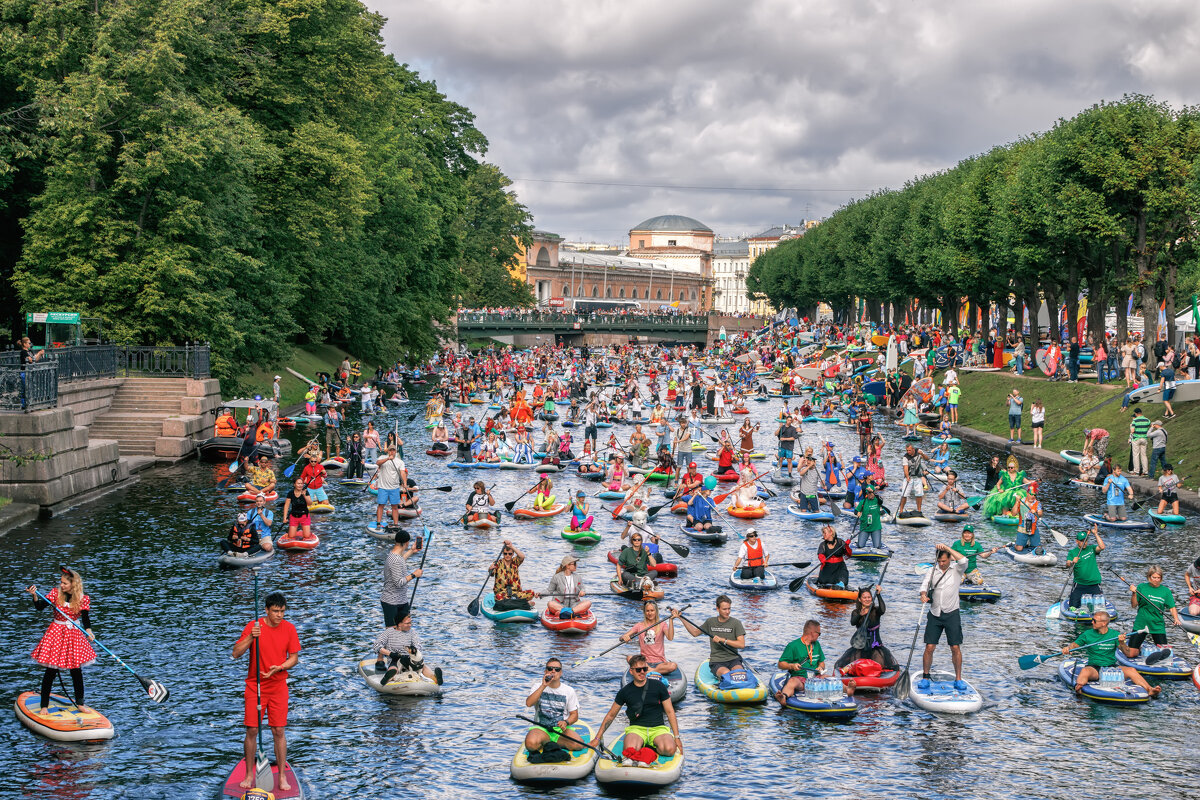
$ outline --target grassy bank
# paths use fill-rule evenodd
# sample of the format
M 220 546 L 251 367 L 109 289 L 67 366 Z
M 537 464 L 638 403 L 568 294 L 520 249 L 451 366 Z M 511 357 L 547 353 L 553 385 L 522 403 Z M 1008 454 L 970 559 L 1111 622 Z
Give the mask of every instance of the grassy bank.
M 1049 382 L 1038 374 L 1034 377 L 1016 376 L 1006 373 L 960 373 L 961 394 L 959 424 L 1008 438 L 1007 395 L 1014 388 L 1018 388 L 1025 401 L 1023 440 L 1032 442 L 1028 411 L 1039 398 L 1047 408 L 1044 445 L 1046 450 L 1082 449 L 1084 429 L 1105 428 L 1111 435 L 1109 452 L 1122 455 L 1121 465 L 1125 466 L 1124 457 L 1128 450 L 1127 435 L 1132 409 L 1125 413 L 1120 412 L 1123 385 L 1098 386 L 1093 382 L 1085 383 Z M 1164 422 L 1169 437 L 1167 458 L 1183 476 L 1200 474 L 1192 468 L 1200 466 L 1200 403 L 1173 404 L 1178 417 Z M 1161 419 L 1164 407 L 1160 404 L 1146 404 L 1142 411 L 1150 420 Z
M 353 356 L 335 346 L 324 344 L 312 344 L 294 348 L 291 357 L 284 362 L 265 369 L 256 367 L 238 379 L 244 394 L 252 396 L 258 394 L 266 398 L 271 398 L 273 378 L 276 374 L 281 376 L 281 406 L 285 408 L 301 403 L 309 386 L 286 370 L 287 366 L 313 379 L 318 371 L 333 373 L 348 355 L 353 362 Z M 225 390 L 224 395 L 228 400 L 231 394 Z

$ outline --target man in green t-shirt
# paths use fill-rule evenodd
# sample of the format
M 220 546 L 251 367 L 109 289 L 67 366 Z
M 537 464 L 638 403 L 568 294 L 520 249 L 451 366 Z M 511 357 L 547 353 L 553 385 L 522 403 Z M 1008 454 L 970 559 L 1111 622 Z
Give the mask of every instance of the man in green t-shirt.
M 1110 618 L 1108 612 L 1101 609 L 1094 612 L 1091 623 L 1091 629 L 1083 631 L 1074 641 L 1076 647 L 1064 646 L 1061 651 L 1064 655 L 1087 648 L 1083 653 L 1087 663 L 1076 671 L 1074 691 L 1079 695 L 1088 682 L 1100 679 L 1099 669 L 1109 667 L 1116 667 L 1116 648 L 1120 646 L 1127 657 L 1136 659 L 1138 651 L 1126 645 L 1126 636 L 1108 625 Z M 1151 687 L 1141 675 L 1133 667 L 1119 667 L 1127 679 L 1146 690 L 1154 698 L 1162 691 L 1160 687 Z
M 810 675 L 821 675 L 825 667 L 823 650 L 818 640 L 821 632 L 820 622 L 811 619 L 805 622 L 801 636 L 788 644 L 781 655 L 777 665 L 779 669 L 787 671 L 790 676 L 774 697 L 781 705 L 786 707 L 787 699 L 794 695 L 796 691 L 803 690 L 806 678 Z M 852 693 L 852 689 L 847 688 L 847 694 Z
M 1068 601 L 1068 607 L 1078 608 L 1084 595 L 1095 595 L 1102 594 L 1102 577 L 1098 564 L 1098 554 L 1104 550 L 1106 546 L 1101 537 L 1098 525 L 1093 525 L 1090 531 L 1081 531 L 1076 534 L 1077 545 L 1067 552 L 1067 566 L 1073 568 L 1074 585 Z M 1089 535 L 1095 536 L 1096 545 L 1087 545 Z
M 1148 434 L 1152 425 L 1151 421 L 1143 415 L 1140 407 L 1134 407 L 1134 416 L 1131 420 L 1130 428 L 1133 468 L 1133 473 L 1139 476 L 1145 476 L 1147 471 Z
M 1136 632 L 1130 635 L 1128 643 L 1131 649 L 1139 651 L 1148 633 L 1156 645 L 1163 646 L 1167 644 L 1165 617 L 1169 609 L 1176 627 L 1181 625 L 1173 594 L 1169 588 L 1163 585 L 1163 573 L 1161 568 L 1153 564 L 1147 571 L 1147 581 L 1140 584 L 1134 589 L 1131 599 L 1131 605 L 1138 610 L 1133 625 Z
M 986 551 L 976 540 L 973 525 L 968 523 L 964 525 L 960 539 L 952 544 L 951 549 L 967 557 L 967 565 L 964 577 L 979 586 L 983 583 L 983 576 L 977 568 L 976 559 L 981 558 L 987 559 L 1001 548 L 996 547 Z
M 947 396 L 948 410 L 950 414 L 950 422 L 954 424 L 958 424 L 958 409 L 961 392 L 961 387 L 956 384 L 947 387 Z
M 863 488 L 863 496 L 856 509 L 856 515 L 860 521 L 859 532 L 857 546 L 860 549 L 864 548 L 868 536 L 872 539 L 873 547 L 879 550 L 882 546 L 881 537 L 882 521 L 882 506 L 880 500 L 876 497 L 874 485 L 869 483 Z

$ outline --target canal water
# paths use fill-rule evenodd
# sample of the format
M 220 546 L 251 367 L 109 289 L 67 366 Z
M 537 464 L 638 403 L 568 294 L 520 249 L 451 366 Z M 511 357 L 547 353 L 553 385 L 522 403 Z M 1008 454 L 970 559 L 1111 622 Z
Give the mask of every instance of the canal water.
M 416 622 L 429 662 L 446 670 L 445 696 L 421 699 L 382 697 L 367 687 L 354 668 L 383 624 L 378 599 L 386 544 L 368 537 L 363 526 L 375 513 L 370 494 L 333 485 L 336 513 L 315 523 L 322 545 L 311 553 L 278 555 L 261 569 L 258 592 L 283 591 L 303 646 L 301 664 L 291 672 L 290 757 L 311 797 L 595 797 L 605 794 L 592 779 L 548 792 L 512 784 L 507 769 L 525 728 L 514 718 L 548 655 L 568 663 L 565 679 L 579 690 L 583 720 L 598 725 L 618 688 L 626 647 L 573 670 L 570 663 L 603 650 L 641 617 L 638 604 L 605 596 L 619 523 L 599 518 L 605 541 L 593 548 L 575 548 L 558 537 L 564 517 L 523 523 L 507 519 L 501 533 L 468 531 L 452 524 L 476 475 L 492 484 L 498 503 L 514 499 L 536 479 L 526 471 L 463 473 L 423 454 L 428 432 L 408 418 L 424 401 L 418 392 L 402 413 L 375 417 L 378 428 L 402 433 L 409 469 L 427 486 L 451 482 L 454 493 L 423 493 L 424 522 L 434 534 L 417 600 Z M 231 646 L 254 613 L 252 572 L 218 570 L 212 536 L 224 533 L 237 510 L 233 494 L 213 490 L 225 467 L 192 461 L 144 474 L 140 483 L 52 520 L 23 527 L 0 540 L 0 584 L 10 594 L 0 626 L 0 681 L 5 699 L 36 688 L 42 671 L 28 657 L 51 618 L 20 592 L 32 582 L 49 589 L 63 563 L 84 572 L 96 635 L 143 675 L 163 682 L 172 695 L 161 707 L 148 702 L 133 678 L 104 653 L 86 673 L 87 701 L 109 716 L 118 731 L 114 740 L 98 745 L 64 745 L 33 736 L 12 718 L 0 728 L 0 796 L 47 798 L 214 798 L 240 755 L 244 662 L 230 659 Z M 660 793 L 672 798 L 732 798 L 800 793 L 823 797 L 1026 797 L 1111 795 L 1119 783 L 1145 795 L 1196 795 L 1187 737 L 1200 704 L 1191 682 L 1169 683 L 1160 699 L 1140 708 L 1110 709 L 1079 700 L 1055 680 L 1054 663 L 1021 673 L 1016 656 L 1054 651 L 1072 638 L 1071 625 L 1045 622 L 1044 613 L 1062 590 L 1065 572 L 1016 564 L 1001 553 L 980 565 L 990 584 L 1004 591 L 1003 600 L 964 611 L 966 675 L 988 699 L 983 711 L 966 717 L 935 716 L 886 695 L 859 697 L 860 714 L 850 723 L 822 723 L 768 705 L 732 708 L 708 702 L 693 686 L 678 710 L 687 761 L 682 780 Z M 849 645 L 849 608 L 785 590 L 749 596 L 727 585 L 738 537 L 722 547 L 695 546 L 668 587 L 666 605 L 693 604 L 688 617 L 704 618 L 718 594 L 728 593 L 748 632 L 746 658 L 765 678 L 807 618 L 823 623 L 823 647 L 831 662 Z M 537 626 L 500 626 L 465 612 L 503 538 L 511 538 L 529 557 L 521 572 L 526 588 L 543 589 L 563 555 L 574 552 L 601 623 L 589 636 L 568 640 Z M 903 663 L 920 609 L 916 563 L 932 560 L 935 541 L 953 542 L 958 528 L 939 524 L 921 530 L 885 526 L 885 543 L 896 551 L 884 582 L 884 640 Z M 1166 567 L 1168 585 L 1183 595 L 1182 569 L 1197 555 L 1195 523 L 1181 529 L 1107 534 L 1102 563 L 1134 581 L 1153 562 Z M 814 561 L 819 527 L 788 516 L 782 494 L 756 526 L 776 561 Z M 1068 486 L 1061 474 L 1030 468 L 1042 481 L 1048 524 L 1072 536 L 1083 513 L 1101 508 L 1099 493 Z M 845 458 L 858 448 L 853 432 L 833 425 L 806 424 L 804 444 L 834 441 Z M 667 651 L 690 675 L 707 653 L 706 642 L 688 637 L 681 627 Z M 967 443 L 954 451 L 953 463 L 967 483 L 980 483 L 989 453 Z M 889 437 L 887 465 L 895 504 L 901 429 L 880 424 Z M 1107 573 L 1105 591 L 1120 609 L 1128 632 L 1128 590 Z M 976 519 L 976 531 L 985 546 L 1006 542 L 1011 532 Z M 779 400 L 750 408 L 768 435 Z M 559 494 L 594 486 L 563 472 L 554 478 Z M 851 563 L 854 584 L 873 582 L 879 569 Z M 1198 655 L 1179 632 L 1170 633 L 1179 653 L 1194 663 Z M 677 519 L 665 513 L 655 527 L 680 539 Z M 801 573 L 781 566 L 776 571 L 784 584 Z M 289 435 L 298 446 L 307 438 L 302 427 Z M 774 442 L 770 435 L 755 439 L 764 451 Z M 950 666 L 944 646 L 935 664 Z

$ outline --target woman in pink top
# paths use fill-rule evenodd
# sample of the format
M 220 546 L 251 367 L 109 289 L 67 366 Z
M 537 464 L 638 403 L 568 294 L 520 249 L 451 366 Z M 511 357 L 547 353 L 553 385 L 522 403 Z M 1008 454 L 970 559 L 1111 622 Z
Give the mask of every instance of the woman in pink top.
M 367 426 L 362 435 L 362 443 L 364 450 L 364 463 L 369 464 L 374 464 L 379 457 L 380 438 L 378 433 L 374 427 L 372 422 L 368 421 Z
M 656 625 L 660 621 L 657 602 L 648 600 L 643 603 L 644 620 L 638 623 L 625 634 L 620 637 L 620 641 L 629 643 L 635 636 L 639 639 L 640 652 L 647 660 L 652 670 L 660 675 L 668 675 L 679 667 L 676 663 L 668 660 L 665 655 L 665 641 L 674 639 L 674 620 L 680 615 L 672 609 L 670 618 L 661 625 Z

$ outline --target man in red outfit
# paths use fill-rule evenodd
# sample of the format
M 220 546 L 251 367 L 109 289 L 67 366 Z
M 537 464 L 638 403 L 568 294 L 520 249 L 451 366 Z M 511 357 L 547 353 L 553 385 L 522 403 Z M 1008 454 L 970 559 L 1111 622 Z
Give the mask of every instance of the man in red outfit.
M 245 709 L 244 722 L 246 729 L 244 744 L 246 776 L 239 786 L 248 789 L 254 786 L 257 730 L 261 722 L 259 695 L 272 731 L 280 790 L 291 789 L 286 770 L 286 730 L 288 706 L 287 671 L 296 665 L 301 648 L 295 627 L 284 619 L 287 607 L 285 597 L 280 593 L 271 593 L 265 599 L 266 617 L 247 623 L 231 654 L 235 659 L 250 651 L 249 667 L 245 687 Z

